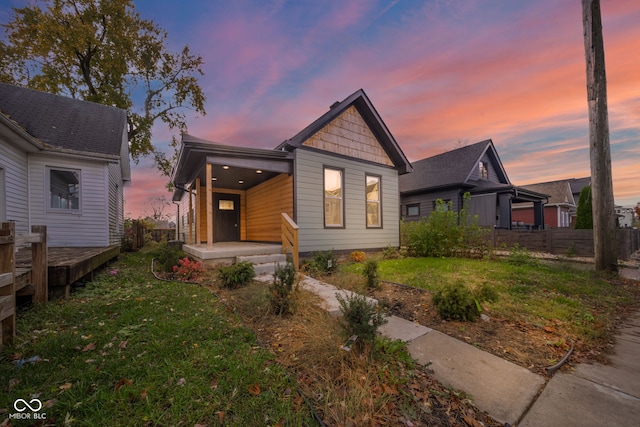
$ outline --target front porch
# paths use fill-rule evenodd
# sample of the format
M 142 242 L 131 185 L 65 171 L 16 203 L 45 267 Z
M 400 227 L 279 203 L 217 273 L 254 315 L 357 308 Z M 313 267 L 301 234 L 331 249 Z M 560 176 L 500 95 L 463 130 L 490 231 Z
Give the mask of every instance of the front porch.
M 219 242 L 211 244 L 187 244 L 183 245 L 183 250 L 188 254 L 199 260 L 209 267 L 213 267 L 232 264 L 236 262 L 237 257 L 250 256 L 275 255 L 282 254 L 282 245 L 268 243 L 240 241 L 242 242 Z

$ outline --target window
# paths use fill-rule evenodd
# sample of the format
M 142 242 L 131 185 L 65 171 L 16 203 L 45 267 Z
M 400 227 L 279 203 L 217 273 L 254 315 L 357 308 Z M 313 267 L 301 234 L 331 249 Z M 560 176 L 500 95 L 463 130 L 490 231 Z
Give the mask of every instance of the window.
M 433 211 L 444 212 L 451 210 L 451 200 L 447 200 L 439 199 L 437 200 L 432 202 L 433 204 Z
M 380 187 L 381 181 L 381 177 L 368 175 L 366 177 L 366 224 L 368 228 L 377 228 L 382 227 L 381 208 L 381 191 Z
M 420 205 L 418 204 L 409 204 L 411 205 L 407 205 L 407 216 L 419 216 L 420 214 Z
M 79 211 L 80 207 L 80 170 L 66 170 L 49 168 L 48 172 L 49 186 L 49 209 L 62 210 Z
M 344 203 L 343 190 L 344 186 L 343 179 L 343 170 L 328 168 L 324 168 L 324 217 L 325 227 L 344 227 L 343 217 L 344 219 Z
M 480 161 L 478 167 L 479 165 L 479 175 L 481 179 L 488 179 L 488 170 L 487 163 L 483 161 Z

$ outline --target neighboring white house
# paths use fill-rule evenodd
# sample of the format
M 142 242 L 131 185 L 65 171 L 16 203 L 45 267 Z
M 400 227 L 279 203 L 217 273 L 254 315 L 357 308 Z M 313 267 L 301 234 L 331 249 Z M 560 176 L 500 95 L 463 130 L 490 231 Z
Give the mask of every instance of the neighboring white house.
M 131 179 L 125 110 L 0 83 L 0 221 L 15 221 L 17 233 L 29 232 L 31 225 L 46 225 L 49 247 L 99 247 L 119 245 L 123 232 L 123 188 Z
M 629 228 L 634 227 L 635 223 L 636 215 L 635 206 L 623 206 L 615 205 L 615 212 L 618 219 L 618 226 L 621 228 Z

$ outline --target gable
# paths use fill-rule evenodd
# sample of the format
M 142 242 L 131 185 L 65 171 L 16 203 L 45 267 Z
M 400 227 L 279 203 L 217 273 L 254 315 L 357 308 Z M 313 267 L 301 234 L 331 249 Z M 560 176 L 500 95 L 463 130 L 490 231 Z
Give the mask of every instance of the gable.
M 325 151 L 350 157 L 389 166 L 394 166 L 392 161 L 354 105 L 351 106 L 309 138 L 301 144 L 307 147 L 311 147 Z

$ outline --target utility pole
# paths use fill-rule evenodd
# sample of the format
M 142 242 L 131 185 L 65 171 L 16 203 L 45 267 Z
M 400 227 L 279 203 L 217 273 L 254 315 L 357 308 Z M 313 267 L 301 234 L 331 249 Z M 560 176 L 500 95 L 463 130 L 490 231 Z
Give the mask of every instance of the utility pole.
M 617 271 L 617 251 L 615 217 L 611 165 L 605 67 L 600 0 L 582 0 L 584 38 L 586 61 L 587 91 L 589 111 L 589 127 L 592 203 L 595 264 L 596 271 Z

